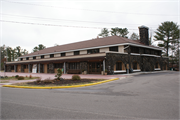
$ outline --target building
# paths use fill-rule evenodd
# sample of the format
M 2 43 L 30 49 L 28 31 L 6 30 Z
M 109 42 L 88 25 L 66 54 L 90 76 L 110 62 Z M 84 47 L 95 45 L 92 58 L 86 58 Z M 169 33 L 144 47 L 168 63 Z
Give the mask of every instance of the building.
M 19 61 L 10 62 L 6 62 L 5 67 L 7 72 L 19 72 L 32 73 L 30 72 L 37 73 L 56 73 L 58 68 L 63 69 L 63 74 L 81 74 L 83 70 L 88 74 L 102 74 L 106 69 L 108 72 L 108 74 L 112 74 L 121 73 L 129 71 L 131 72 L 142 71 L 166 70 L 168 69 L 169 58 L 163 58 L 161 54 L 162 53 L 162 49 L 158 47 L 150 46 L 149 43 L 149 38 L 148 27 L 143 26 L 139 27 L 139 28 L 140 36 L 140 40 L 132 40 L 125 38 L 117 36 L 112 36 L 103 38 L 99 38 L 85 41 L 68 44 L 48 48 L 32 53 L 19 57 Z

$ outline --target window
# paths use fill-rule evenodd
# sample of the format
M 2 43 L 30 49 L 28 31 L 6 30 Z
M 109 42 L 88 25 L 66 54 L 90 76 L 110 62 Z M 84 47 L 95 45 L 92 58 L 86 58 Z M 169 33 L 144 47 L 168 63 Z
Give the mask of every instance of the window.
M 50 54 L 50 58 L 53 58 L 54 56 L 54 54 Z
M 155 68 L 159 68 L 158 65 L 158 63 L 156 63 L 155 66 Z
M 55 63 L 54 66 L 56 68 L 63 68 L 63 63 Z
M 69 69 L 76 69 L 74 70 L 80 69 L 80 63 L 69 63 Z
M 20 58 L 21 61 L 23 61 L 23 58 Z
M 74 55 L 79 55 L 79 51 L 74 51 Z
M 44 57 L 44 55 L 41 55 L 41 59 L 45 58 Z
M 131 47 L 131 53 L 139 53 L 139 48 L 137 47 Z
M 36 59 L 36 56 L 34 56 L 33 59 Z
M 28 66 L 24 65 L 24 69 L 28 68 L 26 67 Z
M 122 70 L 122 62 L 117 62 L 116 65 L 116 70 Z
M 26 60 L 29 60 L 29 57 L 26 57 Z
M 118 46 L 114 46 L 116 47 L 109 47 L 109 51 L 113 51 L 118 52 Z
M 136 70 L 137 68 L 137 62 L 133 62 L 133 69 Z
M 61 56 L 66 56 L 66 54 L 65 53 L 61 53 Z
M 99 49 L 90 49 L 92 50 L 87 50 L 87 54 L 90 54 L 99 53 Z
M 14 70 L 14 66 L 11 66 L 11 70 Z

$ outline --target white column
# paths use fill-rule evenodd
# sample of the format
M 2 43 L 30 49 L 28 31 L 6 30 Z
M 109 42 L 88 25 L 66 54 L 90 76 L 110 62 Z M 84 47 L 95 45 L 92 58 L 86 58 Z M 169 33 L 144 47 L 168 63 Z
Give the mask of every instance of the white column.
M 105 60 L 103 60 L 103 70 L 105 73 Z
M 64 75 L 66 72 L 66 65 L 64 61 Z
M 16 65 L 14 65 L 14 72 L 18 72 L 16 70 Z
M 28 71 L 30 74 L 30 64 L 28 64 Z
M 38 71 L 39 69 L 38 73 L 40 73 L 40 64 L 38 64 Z

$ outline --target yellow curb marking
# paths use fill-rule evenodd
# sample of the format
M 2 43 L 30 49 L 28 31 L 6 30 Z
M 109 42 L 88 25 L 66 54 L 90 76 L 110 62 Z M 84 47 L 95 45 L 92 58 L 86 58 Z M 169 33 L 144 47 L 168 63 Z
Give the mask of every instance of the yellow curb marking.
M 81 87 L 90 86 L 104 83 L 116 80 L 120 79 L 118 78 L 114 78 L 116 79 L 111 79 L 99 82 L 87 84 L 80 85 L 68 86 L 62 86 L 48 87 L 38 87 L 24 86 L 8 85 L 4 85 L 1 87 L 7 87 L 18 88 L 22 88 L 35 89 L 54 89 L 67 88 Z

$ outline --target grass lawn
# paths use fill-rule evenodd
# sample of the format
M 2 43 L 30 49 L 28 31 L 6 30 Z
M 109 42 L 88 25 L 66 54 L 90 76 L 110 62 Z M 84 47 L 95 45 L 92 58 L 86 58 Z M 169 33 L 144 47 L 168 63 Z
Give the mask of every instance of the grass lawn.
M 0 80 L 0 83 L 9 83 L 9 80 Z

